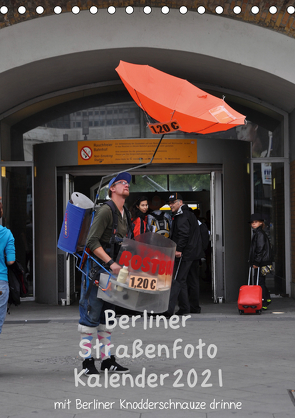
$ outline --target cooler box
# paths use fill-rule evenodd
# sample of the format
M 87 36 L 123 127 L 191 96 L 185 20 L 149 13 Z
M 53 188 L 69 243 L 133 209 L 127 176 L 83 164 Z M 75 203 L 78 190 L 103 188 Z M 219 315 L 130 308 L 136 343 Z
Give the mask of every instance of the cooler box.
M 67 205 L 61 230 L 57 246 L 60 249 L 71 254 L 76 252 L 83 251 L 91 224 L 93 208 L 93 202 L 81 193 L 74 192 L 72 195 L 70 200 Z
M 116 262 L 122 266 L 128 266 L 128 270 L 129 274 L 125 283 L 117 282 L 116 278 L 110 277 L 104 273 L 100 275 L 99 287 L 97 297 L 121 307 L 141 312 L 145 310 L 149 312 L 160 313 L 166 311 L 168 308 L 175 256 L 176 244 L 168 238 L 152 232 L 149 232 L 138 236 L 133 240 L 125 238 L 124 239 L 118 256 Z

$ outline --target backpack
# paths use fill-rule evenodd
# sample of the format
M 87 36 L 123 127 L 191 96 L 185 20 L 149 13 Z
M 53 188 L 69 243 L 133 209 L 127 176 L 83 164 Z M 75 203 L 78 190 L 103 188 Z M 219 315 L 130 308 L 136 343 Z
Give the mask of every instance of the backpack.
M 165 212 L 160 210 L 157 210 L 148 215 L 148 223 L 147 230 L 150 230 L 166 237 L 166 238 L 170 238 L 169 237 L 171 226 L 171 218 L 169 214 Z
M 28 287 L 27 282 L 25 278 L 25 273 L 24 269 L 17 259 L 13 264 L 8 266 L 8 275 L 9 291 L 8 308 L 7 310 L 9 314 L 9 306 L 13 304 L 17 306 L 21 304 L 20 298 L 25 297 L 28 292 Z

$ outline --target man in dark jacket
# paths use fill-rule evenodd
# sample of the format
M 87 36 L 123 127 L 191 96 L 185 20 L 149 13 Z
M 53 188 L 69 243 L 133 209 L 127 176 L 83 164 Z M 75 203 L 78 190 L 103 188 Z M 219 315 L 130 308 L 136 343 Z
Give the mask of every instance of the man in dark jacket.
M 176 314 L 181 315 L 190 313 L 190 303 L 188 295 L 187 278 L 190 272 L 190 279 L 192 283 L 197 283 L 198 278 L 196 269 L 191 268 L 194 260 L 199 260 L 203 255 L 202 243 L 199 225 L 195 216 L 188 206 L 183 203 L 182 196 L 178 193 L 174 193 L 169 198 L 168 202 L 173 214 L 172 221 L 172 225 L 170 235 L 170 239 L 176 243 L 175 264 L 175 272 L 176 280 L 173 281 L 170 295 L 169 308 L 168 306 L 167 316 L 172 316 L 178 299 L 179 310 Z

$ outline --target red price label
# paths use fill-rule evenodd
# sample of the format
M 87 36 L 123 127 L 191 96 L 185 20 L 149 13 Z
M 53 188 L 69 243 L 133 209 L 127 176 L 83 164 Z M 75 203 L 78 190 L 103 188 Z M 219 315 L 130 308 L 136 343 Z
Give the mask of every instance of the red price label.
M 157 278 L 153 277 L 144 277 L 132 275 L 131 276 L 129 280 L 129 287 L 136 289 L 147 290 L 155 291 L 157 287 Z
M 166 134 L 174 132 L 181 129 L 181 128 L 177 121 L 176 120 L 166 123 L 162 123 L 148 124 L 149 129 L 150 129 L 153 134 Z

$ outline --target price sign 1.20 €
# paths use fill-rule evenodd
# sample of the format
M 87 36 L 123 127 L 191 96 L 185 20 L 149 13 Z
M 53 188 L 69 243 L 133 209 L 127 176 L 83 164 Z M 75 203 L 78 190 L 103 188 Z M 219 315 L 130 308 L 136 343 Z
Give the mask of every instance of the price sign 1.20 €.
M 131 275 L 130 278 L 129 283 L 129 287 L 136 289 L 147 290 L 155 291 L 157 286 L 157 278 L 155 277 L 142 277 L 134 275 Z
M 175 120 L 170 122 L 164 123 L 160 123 L 148 124 L 149 129 L 150 129 L 153 134 L 168 134 L 176 131 L 181 129 L 179 123 Z

